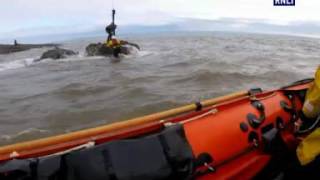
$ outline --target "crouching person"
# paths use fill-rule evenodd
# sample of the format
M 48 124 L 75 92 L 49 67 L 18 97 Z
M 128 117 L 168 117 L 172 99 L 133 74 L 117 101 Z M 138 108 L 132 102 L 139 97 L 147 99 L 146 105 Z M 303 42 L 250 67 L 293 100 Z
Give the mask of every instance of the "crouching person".
M 308 90 L 305 98 L 305 102 L 304 102 L 302 111 L 303 113 L 303 119 L 302 127 L 300 127 L 300 129 L 307 124 L 307 128 L 303 128 L 303 130 L 313 129 L 316 128 L 317 124 L 319 124 L 320 118 L 320 66 L 319 66 L 315 74 L 315 78 L 313 83 Z M 301 165 L 306 165 L 310 163 L 316 159 L 320 154 L 320 128 L 317 128 L 305 138 L 304 139 L 299 145 L 297 149 L 297 156 L 299 160 Z

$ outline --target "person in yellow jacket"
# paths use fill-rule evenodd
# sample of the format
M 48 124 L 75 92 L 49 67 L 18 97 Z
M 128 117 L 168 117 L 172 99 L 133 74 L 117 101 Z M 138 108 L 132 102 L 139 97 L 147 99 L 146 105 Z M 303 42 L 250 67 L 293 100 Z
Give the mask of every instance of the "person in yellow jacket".
M 320 66 L 316 69 L 315 78 L 313 83 L 307 91 L 307 92 L 303 106 L 302 112 L 306 119 L 305 121 L 314 121 L 313 124 L 316 125 L 320 119 Z M 310 163 L 316 159 L 320 154 L 320 128 L 317 128 L 302 141 L 299 145 L 297 149 L 297 153 L 298 161 L 299 159 L 301 165 L 306 165 Z
M 106 41 L 105 44 L 108 48 L 112 48 L 114 57 L 119 57 L 120 52 L 121 54 L 121 49 L 122 41 L 115 38 L 113 38 L 111 39 Z
M 107 40 L 105 44 L 108 46 L 106 47 L 112 48 L 116 48 L 121 46 L 121 41 L 115 38 L 110 39 L 112 40 Z

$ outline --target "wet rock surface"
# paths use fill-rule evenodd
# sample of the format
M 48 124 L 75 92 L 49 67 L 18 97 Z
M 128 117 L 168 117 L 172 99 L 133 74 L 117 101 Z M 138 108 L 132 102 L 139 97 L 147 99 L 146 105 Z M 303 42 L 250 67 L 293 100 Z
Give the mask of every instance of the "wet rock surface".
M 114 49 L 106 46 L 105 44 L 101 43 L 91 43 L 93 44 L 89 44 L 86 48 L 86 52 L 87 56 L 108 56 L 113 55 L 114 51 Z M 131 48 L 135 48 L 139 50 L 140 50 L 140 48 L 137 44 L 133 43 L 130 43 L 125 41 L 121 41 L 120 52 L 121 54 L 125 54 L 126 55 L 131 54 L 131 53 L 133 49 Z
M 91 43 L 93 44 L 89 44 L 86 48 L 87 57 L 88 56 L 93 56 L 108 55 L 112 55 L 113 53 L 113 49 L 108 47 L 104 46 L 104 44 L 100 43 Z
M 42 59 L 46 59 L 48 58 L 56 60 L 56 59 L 60 59 L 68 57 L 68 56 L 77 55 L 78 53 L 71 50 L 55 47 L 57 48 L 49 50 L 45 52 L 44 52 L 40 58 L 34 61 L 41 61 Z

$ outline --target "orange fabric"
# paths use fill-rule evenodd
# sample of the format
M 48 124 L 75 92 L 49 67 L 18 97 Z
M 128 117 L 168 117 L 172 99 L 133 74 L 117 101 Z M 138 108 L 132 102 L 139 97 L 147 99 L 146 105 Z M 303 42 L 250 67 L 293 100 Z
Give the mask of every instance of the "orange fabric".
M 106 45 L 111 48 L 119 47 L 121 45 L 121 41 L 117 39 L 114 38 L 106 42 Z
M 259 148 L 253 148 L 253 143 L 249 142 L 248 137 L 250 132 L 254 132 L 258 135 L 260 146 L 258 147 L 263 147 L 261 139 L 262 134 L 261 132 L 263 127 L 270 124 L 276 127 L 276 123 L 277 117 L 281 117 L 286 126 L 292 124 L 290 121 L 291 117 L 280 105 L 279 101 L 284 101 L 290 105 L 292 104 L 283 93 L 277 92 L 272 96 L 269 94 L 265 95 L 260 102 L 264 105 L 266 118 L 263 123 L 257 128 L 252 128 L 249 124 L 247 118 L 248 113 L 252 113 L 259 117 L 261 116 L 257 109 L 253 107 L 250 100 L 243 100 L 239 102 L 223 105 L 217 108 L 218 112 L 196 120 L 188 122 L 184 125 L 186 136 L 191 146 L 196 157 L 200 154 L 205 152 L 210 154 L 214 160 L 212 165 L 217 167 L 217 171 L 206 177 L 200 178 L 204 180 L 209 179 L 238 179 L 240 174 L 245 175 L 242 179 L 250 179 L 258 172 L 262 170 L 268 162 L 268 155 L 259 150 Z M 240 123 L 246 123 L 248 126 L 248 131 L 244 132 L 240 129 Z M 297 98 L 297 109 L 301 108 L 302 104 Z

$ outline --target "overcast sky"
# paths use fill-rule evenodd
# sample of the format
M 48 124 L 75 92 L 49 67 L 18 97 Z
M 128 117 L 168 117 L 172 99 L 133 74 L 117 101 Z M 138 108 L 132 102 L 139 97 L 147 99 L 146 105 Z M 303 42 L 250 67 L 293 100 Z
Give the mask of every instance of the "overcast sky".
M 218 19 L 223 18 L 256 19 L 261 20 L 267 23 L 282 25 L 286 25 L 291 22 L 304 22 L 302 21 L 312 22 L 320 25 L 320 0 L 296 0 L 296 7 L 273 7 L 273 0 L 114 0 L 114 4 L 111 0 L 12 0 L 0 0 L 0 21 L 1 25 L 0 32 L 0 39 L 12 34 L 17 33 L 18 34 L 32 29 L 33 33 L 43 33 L 45 28 L 48 31 L 84 31 L 110 22 L 110 12 L 113 4 L 117 11 L 117 15 L 116 20 L 118 25 L 128 25 L 132 24 L 139 25 L 153 25 L 173 23 L 182 18 Z

